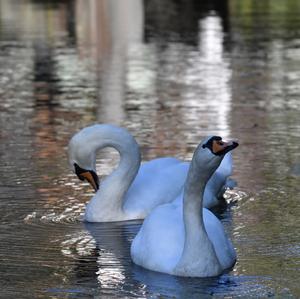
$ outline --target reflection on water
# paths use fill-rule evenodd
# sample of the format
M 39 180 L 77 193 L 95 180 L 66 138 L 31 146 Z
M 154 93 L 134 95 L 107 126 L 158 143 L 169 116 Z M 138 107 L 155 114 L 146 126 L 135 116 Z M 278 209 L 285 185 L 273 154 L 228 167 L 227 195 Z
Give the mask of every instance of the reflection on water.
M 167 297 L 254 297 L 299 297 L 299 204 L 299 127 L 300 29 L 299 1 L 236 1 L 183 1 L 129 0 L 125 2 L 116 0 L 12 1 L 0 0 L 0 208 L 0 260 L 1 295 L 6 298 L 45 296 L 49 298 L 130 297 L 146 298 Z M 145 160 L 160 156 L 170 155 L 185 159 L 191 158 L 193 150 L 204 135 L 217 134 L 239 138 L 241 145 L 235 155 L 235 178 L 239 185 L 238 189 L 227 193 L 227 197 L 236 203 L 220 216 L 238 252 L 238 262 L 232 271 L 214 279 L 183 279 L 144 270 L 131 263 L 129 253 L 130 243 L 140 227 L 140 222 L 101 224 L 85 224 L 80 221 L 86 201 L 91 197 L 92 191 L 87 185 L 80 183 L 67 167 L 66 150 L 68 140 L 76 130 L 94 122 L 111 122 L 127 127 L 138 140 Z M 107 175 L 118 160 L 116 153 L 105 151 L 98 156 L 100 175 Z

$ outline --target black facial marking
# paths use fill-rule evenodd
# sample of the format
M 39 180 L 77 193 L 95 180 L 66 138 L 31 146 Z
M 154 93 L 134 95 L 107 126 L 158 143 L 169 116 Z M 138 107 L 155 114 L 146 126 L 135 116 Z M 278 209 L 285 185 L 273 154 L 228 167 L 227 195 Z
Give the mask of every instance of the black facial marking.
M 208 148 L 213 152 L 212 148 L 213 144 L 213 142 L 214 140 L 219 141 L 220 141 L 223 139 L 219 136 L 214 136 L 210 138 L 206 143 L 201 146 L 204 148 Z
M 99 188 L 99 179 L 97 175 L 94 171 L 89 171 L 92 175 L 94 180 L 97 187 L 97 191 Z
M 83 181 L 84 179 L 81 175 L 81 173 L 87 172 L 87 170 L 83 169 L 79 166 L 77 165 L 79 164 L 74 163 L 75 171 L 75 172 L 79 179 Z
M 232 144 L 225 147 L 224 150 L 220 151 L 216 153 L 214 154 L 218 156 L 224 155 L 235 148 L 239 145 L 237 142 L 232 142 Z
M 75 171 L 76 174 L 81 181 L 83 181 L 86 179 L 80 174 L 87 172 L 89 172 L 92 176 L 94 180 L 98 190 L 99 188 L 99 179 L 96 173 L 92 170 L 86 170 L 82 168 L 76 163 L 74 163 Z
M 213 149 L 213 142 L 216 141 L 222 142 L 222 138 L 218 136 L 213 136 L 203 145 L 201 146 L 204 148 L 208 148 L 214 155 L 218 156 L 222 156 L 224 155 L 235 148 L 239 145 L 237 142 L 233 142 L 229 145 L 225 147 L 224 148 L 224 149 L 217 152 L 214 152 Z

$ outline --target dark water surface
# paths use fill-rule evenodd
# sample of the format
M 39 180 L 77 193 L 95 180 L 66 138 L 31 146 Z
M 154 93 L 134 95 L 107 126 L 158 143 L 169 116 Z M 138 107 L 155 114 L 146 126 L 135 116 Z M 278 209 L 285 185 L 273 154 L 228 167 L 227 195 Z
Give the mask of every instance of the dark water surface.
M 171 1 L 145 0 L 70 0 L 60 1 L 0 0 L 0 263 L 1 298 L 104 298 L 108 297 L 139 298 L 267 298 L 300 298 L 300 209 L 299 205 L 300 183 L 300 1 L 286 0 Z M 213 134 L 238 138 L 241 144 L 234 154 L 235 166 L 234 177 L 238 182 L 238 188 L 228 193 L 227 197 L 237 202 L 220 216 L 238 253 L 238 261 L 232 271 L 217 278 L 205 279 L 178 278 L 144 270 L 132 264 L 129 255 L 129 246 L 140 226 L 140 222 L 85 224 L 80 221 L 86 202 L 92 194 L 90 187 L 78 181 L 68 168 L 66 150 L 69 139 L 79 129 L 94 122 L 110 122 L 127 127 L 134 135 L 141 146 L 144 160 L 169 155 L 190 160 L 194 148 L 203 136 Z M 99 175 L 107 175 L 119 159 L 114 151 L 105 151 L 98 154 Z

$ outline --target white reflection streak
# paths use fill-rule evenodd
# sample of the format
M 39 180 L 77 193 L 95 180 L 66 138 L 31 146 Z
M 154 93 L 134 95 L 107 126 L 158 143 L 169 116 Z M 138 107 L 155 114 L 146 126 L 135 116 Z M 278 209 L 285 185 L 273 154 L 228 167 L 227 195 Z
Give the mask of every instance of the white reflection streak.
M 153 93 L 155 89 L 156 77 L 156 73 L 155 71 L 157 63 L 154 48 L 149 46 L 150 45 L 144 46 L 139 45 L 138 47 L 132 47 L 130 50 L 128 63 L 127 80 L 127 87 L 130 92 L 138 94 L 149 94 Z
M 109 252 L 102 252 L 101 254 L 101 258 L 98 258 L 97 263 L 98 264 L 97 279 L 101 285 L 101 287 L 106 288 L 116 287 L 116 285 L 123 285 L 126 278 L 124 274 L 125 270 L 123 266 L 121 264 L 119 260 L 113 253 Z M 105 261 L 105 265 L 103 265 L 103 261 Z
M 76 232 L 76 234 L 72 234 L 66 235 L 66 240 L 65 240 L 61 242 L 61 251 L 63 255 L 77 259 L 78 256 L 89 256 L 93 250 L 95 248 L 96 244 L 93 238 L 89 233 L 85 231 L 80 231 L 82 232 Z
M 214 15 L 210 15 L 200 21 L 200 34 L 199 39 L 200 51 L 205 61 L 209 63 L 217 64 L 222 63 L 223 45 L 222 46 L 223 37 L 221 21 L 220 17 Z
M 202 94 L 200 95 L 201 101 L 201 110 L 209 113 L 213 112 L 214 118 L 207 120 L 214 125 L 222 136 L 226 136 L 230 135 L 229 115 L 231 108 L 231 92 L 229 84 L 231 77 L 231 71 L 229 67 L 229 63 L 224 59 L 223 36 L 222 26 L 220 17 L 216 15 L 210 15 L 199 21 L 199 61 L 194 62 L 193 64 L 197 69 L 197 76 L 201 83 Z M 193 74 L 195 74 L 195 70 L 193 70 Z M 195 101 L 199 101 L 196 98 Z
M 101 101 L 101 106 L 98 112 L 98 120 L 109 122 L 118 123 L 122 122 L 124 119 L 124 99 L 126 91 L 126 80 L 128 69 L 128 57 L 131 45 L 142 44 L 143 34 L 143 1 L 139 0 L 130 0 L 124 1 L 114 0 L 110 0 L 106 2 L 107 11 L 103 11 L 107 18 L 107 26 L 110 43 L 107 55 L 104 61 L 101 61 L 102 70 L 101 68 L 102 75 L 100 95 Z
M 96 244 L 99 244 L 101 247 L 101 252 L 98 258 L 97 257 L 98 270 L 96 273 L 98 282 L 99 282 L 102 288 L 107 288 L 107 289 L 122 285 L 124 284 L 126 278 L 124 274 L 125 270 L 121 262 L 111 250 L 111 248 L 105 248 L 105 245 L 109 243 L 111 236 L 106 239 L 104 235 L 102 239 L 96 240 L 94 238 L 88 231 L 83 230 L 75 233 L 66 235 L 66 239 L 61 242 L 61 251 L 63 255 L 77 260 L 83 257 L 87 257 L 93 255 L 95 250 L 99 250 Z M 120 242 L 117 241 L 117 247 Z

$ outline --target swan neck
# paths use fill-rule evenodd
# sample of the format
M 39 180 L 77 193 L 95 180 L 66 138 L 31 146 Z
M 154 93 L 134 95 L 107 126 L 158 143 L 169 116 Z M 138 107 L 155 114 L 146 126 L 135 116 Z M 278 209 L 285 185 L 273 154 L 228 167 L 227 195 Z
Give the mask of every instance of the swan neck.
M 124 194 L 126 193 L 132 182 L 136 176 L 141 162 L 141 157 L 138 145 L 132 137 L 131 142 L 118 142 L 118 140 L 107 142 L 97 149 L 98 150 L 105 147 L 111 147 L 117 150 L 120 156 L 120 160 L 118 165 L 116 169 L 103 181 L 103 186 L 100 186 L 99 192 L 101 192 L 101 188 L 108 188 L 108 184 L 110 190 L 114 196 L 111 201 L 114 201 L 114 205 L 121 208 Z
M 204 209 L 202 207 L 203 197 L 205 186 L 207 182 L 213 173 L 213 169 L 205 169 L 205 167 L 200 168 L 194 160 L 192 160 L 186 182 L 184 187 L 183 220 L 184 221 L 185 237 L 183 251 L 175 270 L 176 274 L 184 275 L 188 272 L 192 276 L 207 276 L 217 274 L 220 270 L 220 264 L 216 255 L 216 253 L 205 229 L 203 218 L 203 213 Z
M 205 186 L 211 175 L 204 171 L 199 171 L 196 164 L 192 161 L 186 182 L 184 188 L 184 204 L 183 211 L 186 234 L 187 239 L 191 238 L 192 240 L 194 234 L 206 234 L 203 222 L 202 210 L 203 204 L 203 198 Z
M 141 161 L 141 157 L 139 147 L 134 138 L 125 130 L 116 130 L 116 129 L 107 132 L 98 137 L 93 139 L 93 144 L 91 148 L 94 161 L 96 160 L 96 152 L 104 148 L 111 147 L 118 151 L 120 156 L 120 160 L 117 168 L 100 183 L 100 188 L 88 204 L 86 212 L 87 220 L 94 219 L 108 220 L 113 219 L 121 219 L 125 216 L 122 209 L 124 196 L 132 183 L 138 172 Z

